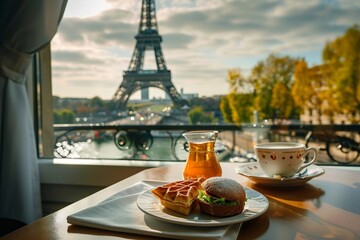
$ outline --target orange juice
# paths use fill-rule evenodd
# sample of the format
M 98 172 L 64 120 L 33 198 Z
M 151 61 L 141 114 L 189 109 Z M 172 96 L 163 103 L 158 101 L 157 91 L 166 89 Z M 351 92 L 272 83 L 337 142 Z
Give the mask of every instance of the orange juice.
M 189 142 L 189 153 L 188 157 L 183 173 L 183 178 L 186 179 L 202 177 L 207 178 L 215 176 L 222 176 L 222 170 L 220 165 L 216 157 L 214 150 L 215 141 L 209 141 L 200 143 Z

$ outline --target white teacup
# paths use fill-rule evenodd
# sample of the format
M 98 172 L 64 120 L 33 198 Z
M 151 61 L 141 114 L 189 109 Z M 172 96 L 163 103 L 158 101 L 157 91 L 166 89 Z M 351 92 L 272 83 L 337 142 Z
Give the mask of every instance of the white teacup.
M 313 147 L 307 148 L 304 144 L 292 142 L 270 142 L 268 143 L 259 143 L 254 147 L 257 158 L 260 166 L 263 171 L 267 175 L 271 177 L 278 176 L 286 177 L 294 175 L 315 162 L 317 158 L 318 154 L 317 150 Z M 308 153 L 312 152 L 312 158 L 309 162 L 305 163 L 305 157 Z

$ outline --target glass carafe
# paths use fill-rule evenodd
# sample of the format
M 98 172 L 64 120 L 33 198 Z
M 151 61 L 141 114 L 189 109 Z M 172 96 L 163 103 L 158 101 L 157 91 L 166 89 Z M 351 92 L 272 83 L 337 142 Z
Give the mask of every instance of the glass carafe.
M 191 131 L 183 134 L 189 145 L 189 153 L 183 173 L 183 178 L 186 179 L 202 177 L 207 178 L 222 175 L 222 170 L 220 165 L 216 157 L 215 150 L 214 152 L 215 142 L 219 132 L 215 131 Z

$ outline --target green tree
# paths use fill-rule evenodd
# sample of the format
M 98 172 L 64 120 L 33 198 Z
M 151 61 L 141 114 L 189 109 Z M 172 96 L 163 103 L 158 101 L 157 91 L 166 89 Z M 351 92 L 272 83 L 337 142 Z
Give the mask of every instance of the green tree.
M 70 124 L 75 122 L 75 114 L 72 110 L 68 109 L 62 109 L 54 111 L 54 123 L 57 124 Z
M 205 113 L 201 107 L 193 107 L 188 113 L 189 120 L 191 124 L 211 123 L 217 122 L 216 121 L 216 119 L 212 116 L 209 114 Z
M 197 106 L 202 108 L 204 112 L 205 111 L 219 111 L 220 98 L 218 97 L 195 97 L 197 98 L 192 98 L 190 101 L 190 106 L 194 107 Z
M 323 60 L 326 67 L 330 74 L 328 89 L 333 97 L 334 103 L 336 109 L 341 109 L 343 113 L 347 115 L 350 120 L 355 123 L 359 122 L 359 118 L 360 110 L 360 30 L 358 25 L 355 25 L 347 30 L 345 34 L 326 44 L 323 50 Z
M 94 98 L 88 100 L 88 103 L 90 107 L 97 109 L 103 108 L 105 105 L 104 101 L 99 97 L 97 95 L 96 97 L 92 97 Z
M 280 117 L 285 118 L 296 117 L 296 109 L 294 102 L 290 93 L 293 82 L 293 76 L 296 64 L 299 60 L 286 56 L 282 57 L 271 54 L 265 61 L 260 61 L 252 70 L 249 83 L 250 82 L 254 83 L 255 92 L 254 109 L 258 111 L 260 118 L 269 118 L 274 119 Z M 280 102 L 279 95 L 285 94 L 287 101 L 281 100 Z
M 57 124 L 61 123 L 60 122 L 60 115 L 58 110 L 54 110 L 53 115 L 54 119 L 54 123 Z

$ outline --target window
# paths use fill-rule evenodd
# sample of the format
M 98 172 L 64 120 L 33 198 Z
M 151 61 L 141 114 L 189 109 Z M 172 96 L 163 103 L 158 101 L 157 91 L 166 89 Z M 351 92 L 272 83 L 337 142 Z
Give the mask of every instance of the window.
M 345 46 L 358 47 L 350 44 L 350 38 L 359 38 L 359 4 L 348 1 L 312 2 L 301 3 L 285 1 L 266 2 L 208 1 L 205 6 L 201 1 L 170 2 L 154 1 L 155 5 L 142 5 L 142 1 L 104 1 L 96 0 L 84 2 L 71 0 L 68 4 L 65 15 L 51 46 L 40 55 L 42 76 L 52 78 L 52 85 L 44 86 L 41 102 L 52 117 L 43 120 L 42 157 L 83 158 L 183 161 L 186 157 L 185 145 L 181 132 L 199 129 L 214 129 L 220 131 L 217 151 L 223 161 L 253 161 L 252 148 L 257 141 L 299 141 L 318 146 L 325 144 L 324 158 L 328 165 L 340 161 L 355 163 L 359 161 L 359 133 L 355 131 L 360 121 L 359 102 L 353 88 L 343 87 L 349 84 L 347 78 L 339 79 L 337 69 L 353 71 Z M 340 145 L 350 149 L 351 155 L 345 151 L 333 153 Z M 153 13 L 150 21 L 146 23 L 146 11 Z M 354 77 L 353 83 L 359 85 L 359 77 Z M 43 126 L 53 121 L 55 126 Z M 310 113 L 305 119 L 303 112 Z M 52 97 L 48 96 L 51 88 Z M 338 52 L 346 54 L 337 56 Z

